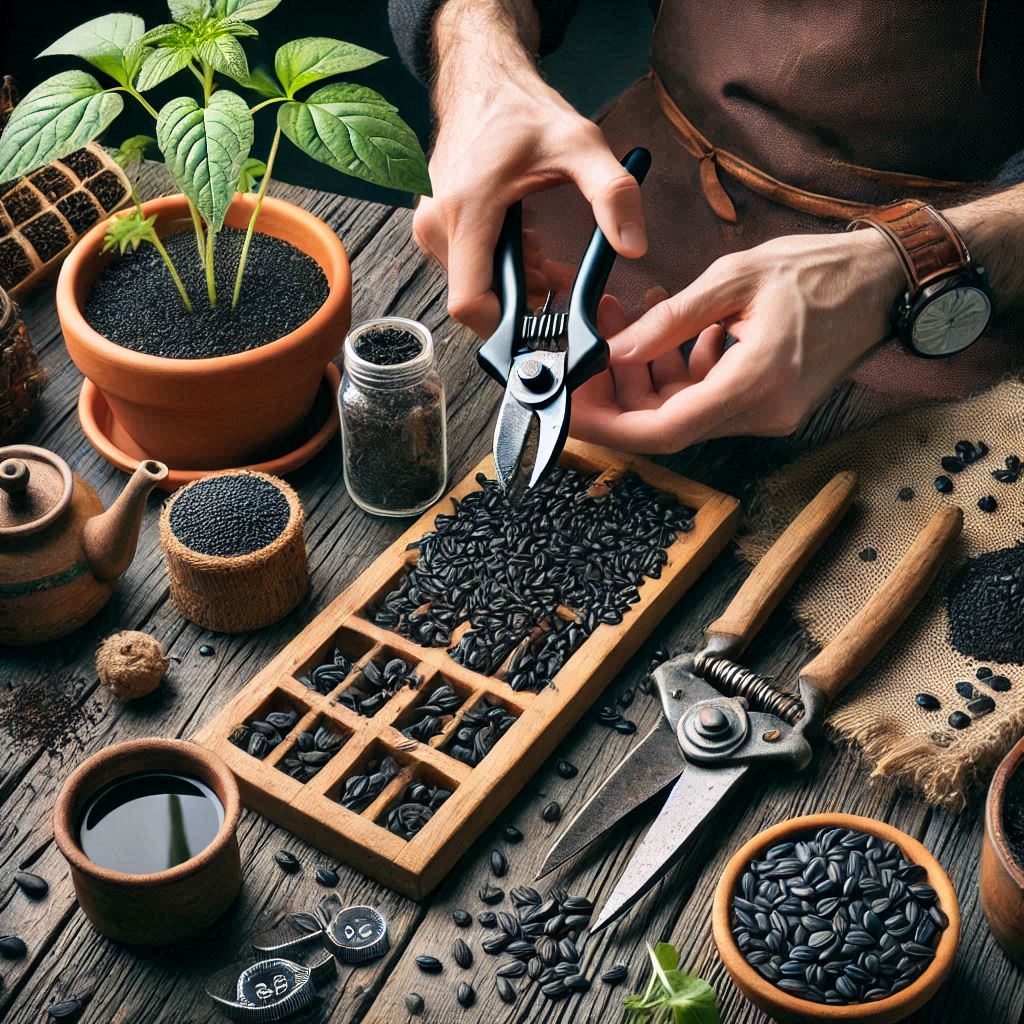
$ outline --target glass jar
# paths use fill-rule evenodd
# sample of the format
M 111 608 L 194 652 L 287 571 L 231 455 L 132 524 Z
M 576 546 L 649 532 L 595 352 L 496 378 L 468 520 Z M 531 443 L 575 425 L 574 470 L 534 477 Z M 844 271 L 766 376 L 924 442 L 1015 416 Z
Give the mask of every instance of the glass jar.
M 339 394 L 345 484 L 354 502 L 367 512 L 387 516 L 410 516 L 424 511 L 444 494 L 447 478 L 446 409 L 444 385 L 436 369 L 432 335 L 421 323 L 400 317 L 389 317 L 365 322 L 349 332 L 344 345 L 344 372 Z

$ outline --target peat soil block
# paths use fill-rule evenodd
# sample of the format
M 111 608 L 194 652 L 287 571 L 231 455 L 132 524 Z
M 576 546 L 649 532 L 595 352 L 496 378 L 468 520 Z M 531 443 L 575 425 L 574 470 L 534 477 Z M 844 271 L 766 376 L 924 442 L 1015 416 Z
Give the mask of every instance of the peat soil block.
M 84 317 L 97 332 L 120 346 L 136 351 L 169 358 L 204 358 L 233 354 L 263 346 L 282 337 L 305 323 L 328 298 L 328 281 L 317 263 L 288 242 L 258 232 L 254 234 L 247 261 L 238 308 L 232 311 L 231 302 L 244 230 L 225 227 L 217 236 L 215 258 L 217 306 L 211 310 L 194 234 L 189 229 L 163 239 L 193 304 L 193 313 L 188 313 L 162 259 L 152 244 L 116 258 L 98 277 L 85 304 Z

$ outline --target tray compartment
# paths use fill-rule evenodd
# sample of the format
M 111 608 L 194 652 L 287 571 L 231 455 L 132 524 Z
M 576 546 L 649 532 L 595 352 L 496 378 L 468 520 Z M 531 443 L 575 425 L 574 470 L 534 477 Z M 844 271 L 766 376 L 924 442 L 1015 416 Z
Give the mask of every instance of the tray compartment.
M 481 695 L 466 708 L 441 747 L 442 752 L 472 768 L 478 767 L 508 735 L 519 719 L 521 713 L 499 697 L 486 693 Z
M 351 737 L 351 730 L 322 715 L 304 723 L 296 729 L 276 765 L 277 769 L 301 784 L 308 784 L 338 755 Z
M 365 718 L 374 718 L 405 690 L 418 690 L 424 680 L 424 675 L 417 660 L 391 647 L 378 646 L 374 648 L 368 656 L 361 661 L 357 670 L 349 676 L 347 681 L 333 696 L 334 701 L 353 713 Z
M 457 723 L 466 704 L 474 698 L 476 692 L 464 683 L 449 676 L 437 675 L 420 687 L 415 697 L 394 721 L 394 728 L 403 734 L 407 739 L 437 747 L 445 740 Z
M 374 643 L 371 639 L 351 629 L 340 629 L 328 642 L 320 644 L 315 652 L 296 670 L 295 677 L 298 683 L 316 694 L 327 695 L 339 689 L 371 654 Z
M 283 753 L 289 739 L 303 720 L 309 717 L 309 707 L 296 700 L 283 689 L 274 689 L 260 700 L 250 713 L 235 725 L 228 738 L 231 744 L 255 760 L 275 763 Z
M 420 763 L 411 769 L 397 793 L 390 787 L 383 807 L 374 819 L 377 824 L 405 842 L 414 841 L 430 823 L 435 815 L 453 795 L 455 788 L 450 781 L 430 766 Z

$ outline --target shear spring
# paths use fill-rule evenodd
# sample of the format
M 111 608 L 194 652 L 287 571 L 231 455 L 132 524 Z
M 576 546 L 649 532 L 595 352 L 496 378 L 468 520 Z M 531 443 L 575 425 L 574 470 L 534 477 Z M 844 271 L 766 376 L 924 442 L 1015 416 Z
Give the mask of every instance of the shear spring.
M 754 708 L 774 715 L 793 726 L 804 717 L 805 711 L 802 703 L 798 698 L 779 689 L 767 678 L 758 674 L 731 660 L 700 652 L 694 659 L 695 672 L 706 681 L 714 685 L 727 695 L 744 698 Z
M 555 313 L 551 312 L 554 293 L 549 291 L 543 306 L 534 313 L 524 314 L 522 321 L 522 335 L 523 341 L 528 343 L 537 342 L 544 343 L 557 341 L 566 334 L 568 316 L 566 312 Z M 530 348 L 537 348 L 535 344 Z

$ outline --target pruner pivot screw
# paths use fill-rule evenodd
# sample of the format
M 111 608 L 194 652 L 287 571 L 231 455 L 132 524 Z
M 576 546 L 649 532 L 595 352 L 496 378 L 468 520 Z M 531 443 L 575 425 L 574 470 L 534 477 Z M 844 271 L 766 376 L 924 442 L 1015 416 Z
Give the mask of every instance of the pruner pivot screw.
M 763 741 L 769 743 L 777 742 L 781 737 L 781 732 L 777 729 L 773 729 L 765 732 L 762 737 Z

